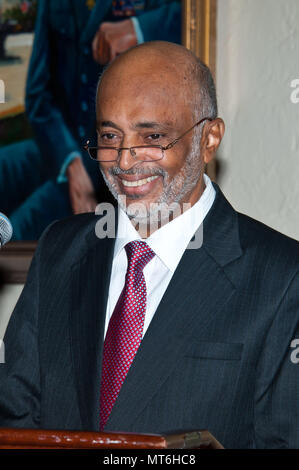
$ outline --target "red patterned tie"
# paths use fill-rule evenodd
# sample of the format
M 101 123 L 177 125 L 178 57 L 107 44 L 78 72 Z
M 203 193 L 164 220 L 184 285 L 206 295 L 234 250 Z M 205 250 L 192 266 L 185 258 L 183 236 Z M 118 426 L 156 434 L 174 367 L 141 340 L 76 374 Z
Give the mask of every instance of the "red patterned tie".
M 125 286 L 119 298 L 110 320 L 104 344 L 102 370 L 100 404 L 100 429 L 103 430 L 122 385 L 135 356 L 141 341 L 143 330 L 144 320 L 146 309 L 146 285 L 143 270 L 147 263 L 156 255 L 144 241 L 134 241 L 127 244 L 125 247 L 128 259 L 128 266 L 126 275 Z

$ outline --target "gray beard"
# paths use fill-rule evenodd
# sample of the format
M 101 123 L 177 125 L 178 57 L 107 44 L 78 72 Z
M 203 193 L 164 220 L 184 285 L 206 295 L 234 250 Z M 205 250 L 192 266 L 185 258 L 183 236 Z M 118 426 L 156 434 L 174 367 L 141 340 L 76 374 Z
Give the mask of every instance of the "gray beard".
M 122 209 L 126 212 L 132 223 L 138 225 L 157 224 L 165 221 L 169 221 L 170 216 L 174 214 L 174 207 L 182 202 L 187 195 L 191 193 L 201 176 L 203 169 L 200 158 L 200 150 L 201 130 L 194 133 L 191 150 L 187 157 L 184 165 L 178 174 L 171 181 L 168 173 L 164 170 L 160 168 L 152 168 L 146 169 L 138 168 L 127 170 L 122 170 L 118 167 L 110 168 L 109 173 L 112 179 L 114 175 L 136 174 L 161 175 L 163 178 L 163 191 L 160 197 L 153 203 L 151 203 L 149 208 L 144 207 L 142 211 L 136 211 L 136 205 L 133 203 L 128 206 L 125 203 L 126 197 L 118 192 L 116 183 L 107 178 L 100 167 L 104 180 L 110 191 Z

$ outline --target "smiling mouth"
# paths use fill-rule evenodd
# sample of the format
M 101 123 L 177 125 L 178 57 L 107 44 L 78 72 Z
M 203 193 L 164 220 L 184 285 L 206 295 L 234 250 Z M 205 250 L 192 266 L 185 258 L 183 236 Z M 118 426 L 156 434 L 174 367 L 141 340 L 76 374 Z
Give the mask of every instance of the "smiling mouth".
M 160 175 L 156 175 L 150 177 L 134 181 L 129 181 L 122 178 L 122 184 L 126 187 L 138 187 L 146 184 L 158 178 L 159 176 Z

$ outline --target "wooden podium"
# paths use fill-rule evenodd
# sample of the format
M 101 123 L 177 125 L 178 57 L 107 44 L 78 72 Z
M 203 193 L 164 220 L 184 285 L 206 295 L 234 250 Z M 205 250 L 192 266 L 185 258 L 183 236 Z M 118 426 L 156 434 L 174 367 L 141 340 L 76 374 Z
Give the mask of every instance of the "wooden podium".
M 206 430 L 199 431 L 185 432 L 178 434 L 159 435 L 155 434 L 142 434 L 115 432 L 104 433 L 102 432 L 92 432 L 52 430 L 38 430 L 4 428 L 0 428 L 0 449 L 223 449 L 223 446 Z

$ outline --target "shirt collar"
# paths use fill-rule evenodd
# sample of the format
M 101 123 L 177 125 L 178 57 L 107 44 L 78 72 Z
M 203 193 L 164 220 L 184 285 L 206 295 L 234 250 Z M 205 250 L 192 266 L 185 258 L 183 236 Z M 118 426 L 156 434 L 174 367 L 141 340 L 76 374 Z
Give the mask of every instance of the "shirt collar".
M 210 209 L 214 201 L 216 192 L 209 177 L 204 173 L 205 189 L 199 200 L 189 209 L 182 214 L 163 226 L 146 239 L 147 243 L 168 269 L 174 272 L 184 252 L 193 236 L 203 221 Z M 126 213 L 119 206 L 119 219 L 117 233 L 117 237 L 114 249 L 114 258 L 117 257 L 126 244 L 135 240 L 141 240 L 141 237 L 132 224 Z

